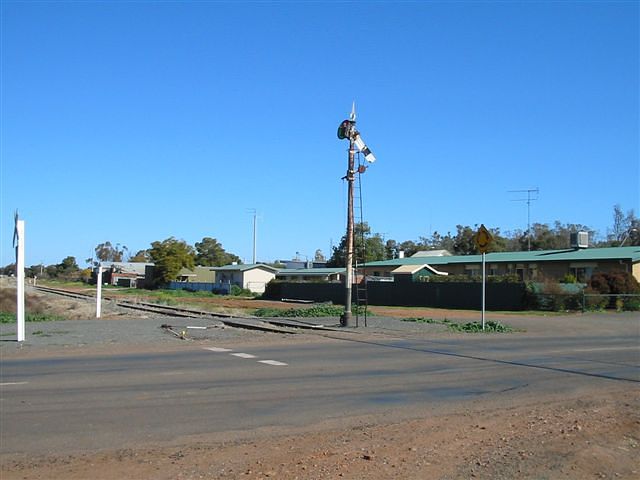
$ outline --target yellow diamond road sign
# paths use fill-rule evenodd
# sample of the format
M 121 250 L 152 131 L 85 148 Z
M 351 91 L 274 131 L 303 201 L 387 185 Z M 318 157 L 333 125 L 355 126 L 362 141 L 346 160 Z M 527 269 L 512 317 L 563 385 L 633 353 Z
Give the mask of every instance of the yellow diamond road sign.
M 491 234 L 486 228 L 482 223 L 480 227 L 474 238 L 476 246 L 481 253 L 486 253 L 489 247 L 493 240 L 493 238 Z

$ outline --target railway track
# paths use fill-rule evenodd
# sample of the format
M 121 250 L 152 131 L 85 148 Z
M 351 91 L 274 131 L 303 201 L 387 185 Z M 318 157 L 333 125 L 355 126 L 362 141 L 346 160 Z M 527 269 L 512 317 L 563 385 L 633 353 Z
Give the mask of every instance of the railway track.
M 321 326 L 294 321 L 289 322 L 275 321 L 271 322 L 267 319 L 260 319 L 256 317 L 246 316 L 240 317 L 225 313 L 205 311 L 185 307 L 161 305 L 145 302 L 133 302 L 103 295 L 103 300 L 111 302 L 115 305 L 123 308 L 152 313 L 163 316 L 172 317 L 208 319 L 214 319 L 229 327 L 265 331 L 279 333 L 298 333 L 302 329 L 319 329 Z M 95 302 L 94 294 L 40 286 L 35 286 L 34 289 L 46 293 Z
M 103 296 L 103 300 L 111 302 L 120 307 L 175 317 L 196 318 L 235 318 L 230 314 L 205 311 L 183 307 L 163 305 L 145 302 L 134 302 L 107 296 Z M 95 295 L 87 293 L 66 290 L 40 286 L 36 286 L 35 289 L 42 292 L 74 298 L 95 301 Z

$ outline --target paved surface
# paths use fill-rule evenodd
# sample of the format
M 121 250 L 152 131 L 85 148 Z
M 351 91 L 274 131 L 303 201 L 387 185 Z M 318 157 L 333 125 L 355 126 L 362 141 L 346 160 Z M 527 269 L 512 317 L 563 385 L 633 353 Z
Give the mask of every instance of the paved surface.
M 584 388 L 640 383 L 639 324 L 637 316 L 587 317 L 558 320 L 556 335 L 538 331 L 507 335 L 474 335 L 426 334 L 432 325 L 419 336 L 415 324 L 405 331 L 402 323 L 382 321 L 368 332 L 321 333 L 314 336 L 288 336 L 219 328 L 204 330 L 210 335 L 196 341 L 179 341 L 159 328 L 167 319 L 102 322 L 60 322 L 28 325 L 45 333 L 28 337 L 35 339 L 20 351 L 9 341 L 2 342 L 1 453 L 22 452 L 42 453 L 119 447 L 147 442 L 172 442 L 201 434 L 230 440 L 272 426 L 296 428 L 331 420 L 342 421 L 360 415 L 383 415 L 389 418 L 409 418 L 461 402 L 555 395 L 572 394 Z M 127 352 L 107 353 L 104 341 L 119 345 L 123 341 L 160 341 L 157 351 L 141 352 L 133 343 Z M 60 355 L 72 342 L 83 342 L 83 348 L 66 355 Z

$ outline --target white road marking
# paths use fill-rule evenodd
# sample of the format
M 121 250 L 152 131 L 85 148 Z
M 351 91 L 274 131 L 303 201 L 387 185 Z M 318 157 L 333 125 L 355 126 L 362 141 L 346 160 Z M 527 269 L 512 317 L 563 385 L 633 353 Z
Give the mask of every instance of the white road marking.
M 6 386 L 17 385 L 21 385 L 28 384 L 27 380 L 22 382 L 10 382 L 0 383 L 0 386 Z
M 582 352 L 603 351 L 612 351 L 635 350 L 640 350 L 640 348 L 638 347 L 601 347 L 597 348 L 589 348 L 573 349 L 570 351 L 575 352 Z
M 248 359 L 252 358 L 256 358 L 256 356 L 251 354 L 243 353 L 231 353 L 231 355 L 242 358 Z
M 258 360 L 257 362 L 269 365 L 276 366 L 288 366 L 287 363 L 274 360 Z M 227 353 L 233 350 L 219 347 L 202 347 L 206 350 L 214 352 Z M 248 359 L 259 358 L 255 355 L 244 353 L 230 353 L 230 355 L 235 356 L 241 358 Z

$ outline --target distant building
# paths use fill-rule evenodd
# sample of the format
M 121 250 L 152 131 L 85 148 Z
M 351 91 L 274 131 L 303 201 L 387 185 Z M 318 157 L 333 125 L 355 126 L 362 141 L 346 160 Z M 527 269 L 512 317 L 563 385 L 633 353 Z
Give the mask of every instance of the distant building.
M 103 273 L 102 280 L 104 284 L 133 288 L 143 287 L 146 277 L 146 271 L 147 267 L 153 267 L 154 263 L 132 262 L 100 262 L 103 269 Z M 93 272 L 94 281 L 97 279 L 98 267 L 94 267 Z
M 276 279 L 284 281 L 291 281 L 295 282 L 310 281 L 338 282 L 343 280 L 346 270 L 343 266 L 339 268 L 290 268 L 280 269 L 276 275 Z
M 593 273 L 600 272 L 625 271 L 631 274 L 640 282 L 640 246 L 593 248 L 576 248 L 557 250 L 514 252 L 495 252 L 485 254 L 487 275 L 517 275 L 520 280 L 542 281 L 546 280 L 559 281 L 569 274 L 573 275 L 580 282 L 587 282 Z M 392 277 L 394 270 L 407 265 L 431 268 L 452 275 L 480 276 L 482 255 L 447 255 L 435 256 L 415 255 L 411 257 L 365 263 L 363 268 L 367 276 L 382 277 Z

